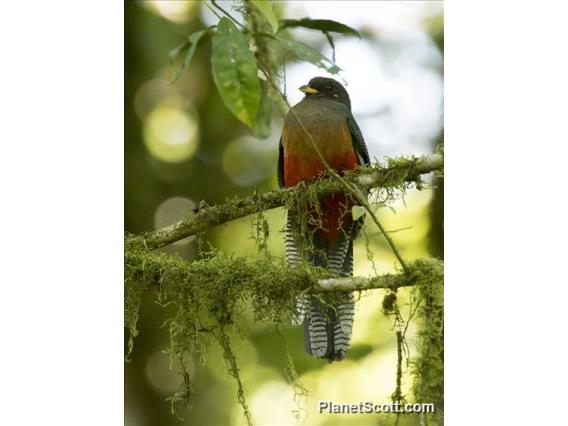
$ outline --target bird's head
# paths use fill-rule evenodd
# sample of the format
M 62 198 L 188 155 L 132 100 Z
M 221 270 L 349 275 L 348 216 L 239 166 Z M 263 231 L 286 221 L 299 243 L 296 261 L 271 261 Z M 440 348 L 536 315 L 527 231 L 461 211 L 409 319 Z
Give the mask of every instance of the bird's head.
M 333 79 L 324 77 L 315 77 L 310 80 L 308 84 L 300 87 L 299 89 L 306 94 L 306 97 L 314 96 L 328 98 L 345 104 L 350 110 L 351 104 L 349 96 L 342 84 Z

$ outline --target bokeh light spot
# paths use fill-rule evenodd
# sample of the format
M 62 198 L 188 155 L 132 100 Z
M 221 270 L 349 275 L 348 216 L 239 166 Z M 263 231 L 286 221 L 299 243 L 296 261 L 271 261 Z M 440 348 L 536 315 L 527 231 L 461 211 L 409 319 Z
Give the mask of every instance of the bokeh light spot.
M 151 10 L 168 20 L 178 23 L 184 23 L 189 21 L 195 13 L 196 6 L 197 8 L 200 2 L 194 1 L 164 0 L 147 0 L 145 3 Z
M 134 100 L 134 108 L 136 113 L 141 120 L 144 120 L 149 113 L 159 104 L 179 109 L 184 107 L 185 103 L 182 98 L 177 89 L 174 85 L 169 85 L 165 79 L 159 78 L 155 78 L 147 81 L 140 86 L 135 95 Z
M 149 113 L 144 123 L 143 134 L 144 142 L 150 154 L 160 160 L 173 163 L 184 161 L 190 158 L 195 154 L 198 144 L 198 125 L 196 119 L 192 116 L 181 110 L 169 106 L 159 105 Z
M 296 408 L 294 404 L 294 393 L 292 388 L 287 384 L 281 381 L 269 380 L 260 387 L 252 396 L 250 402 L 251 413 L 257 424 L 268 425 L 292 425 L 297 423 L 292 413 Z M 242 414 L 237 411 L 234 415 L 237 424 L 242 424 Z
M 271 175 L 275 172 L 277 156 L 276 146 L 268 141 L 263 141 L 250 137 L 245 136 L 234 140 L 229 143 L 224 152 L 222 161 L 223 169 L 227 175 L 236 185 L 243 186 L 251 186 L 259 183 Z

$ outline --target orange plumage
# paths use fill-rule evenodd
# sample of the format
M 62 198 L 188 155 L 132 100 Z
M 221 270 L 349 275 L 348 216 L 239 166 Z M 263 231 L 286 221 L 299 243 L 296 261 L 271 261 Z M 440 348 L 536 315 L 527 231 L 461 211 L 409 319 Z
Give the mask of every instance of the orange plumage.
M 351 170 L 357 167 L 357 156 L 354 150 L 351 135 L 345 121 L 344 116 L 340 116 L 341 111 L 324 111 L 310 107 L 310 102 L 306 100 L 294 107 L 297 114 L 301 116 L 306 129 L 312 137 L 313 141 L 330 167 L 341 173 L 346 170 Z M 284 182 L 287 187 L 294 186 L 303 181 L 310 181 L 321 175 L 325 170 L 324 166 L 305 133 L 293 116 L 288 115 L 282 136 L 282 144 L 284 148 Z M 337 194 L 320 199 L 322 215 L 318 217 L 317 212 L 311 212 L 317 220 L 321 222 L 321 228 L 317 231 L 330 246 L 334 244 L 341 229 L 347 229 L 351 222 L 351 208 L 353 204 L 349 198 L 341 194 Z

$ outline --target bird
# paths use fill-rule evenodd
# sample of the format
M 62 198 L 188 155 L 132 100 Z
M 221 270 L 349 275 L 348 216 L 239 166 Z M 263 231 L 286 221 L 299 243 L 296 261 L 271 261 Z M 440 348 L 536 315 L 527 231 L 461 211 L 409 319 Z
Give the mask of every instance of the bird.
M 277 171 L 278 181 L 280 188 L 296 186 L 302 182 L 310 182 L 322 175 L 326 168 L 313 146 L 315 144 L 328 165 L 340 175 L 361 165 L 370 165 L 370 159 L 362 133 L 351 112 L 351 100 L 344 86 L 333 78 L 315 77 L 298 89 L 305 94 L 302 100 L 292 107 L 285 117 L 280 138 Z M 302 225 L 300 212 L 289 209 L 284 230 L 287 262 L 291 267 L 305 260 L 315 266 L 323 267 L 332 274 L 342 277 L 353 276 L 353 243 L 363 224 L 364 216 L 354 221 L 350 210 L 356 203 L 344 192 L 318 198 L 320 208 L 309 211 L 311 218 L 307 227 Z M 296 306 L 296 324 L 304 324 L 304 348 L 309 355 L 332 362 L 344 360 L 349 349 L 354 317 L 354 296 L 352 292 L 342 292 L 337 295 L 326 295 L 322 298 L 311 295 L 299 296 Z M 309 241 L 309 250 L 305 249 L 305 241 Z M 311 139 L 305 134 L 310 133 Z

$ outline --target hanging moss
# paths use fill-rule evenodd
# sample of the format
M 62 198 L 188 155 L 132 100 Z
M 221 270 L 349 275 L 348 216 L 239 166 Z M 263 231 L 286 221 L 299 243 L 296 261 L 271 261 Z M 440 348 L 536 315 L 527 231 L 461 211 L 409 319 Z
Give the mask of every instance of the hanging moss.
M 245 411 L 245 416 L 250 420 L 244 389 L 240 380 L 236 360 L 229 343 L 229 333 L 239 325 L 237 319 L 249 303 L 252 307 L 255 321 L 288 322 L 295 309 L 296 296 L 311 287 L 317 280 L 330 276 L 324 269 L 303 265 L 291 269 L 283 260 L 264 255 L 249 259 L 231 256 L 212 250 L 203 254 L 201 258 L 190 263 L 179 257 L 151 251 L 146 248 L 142 238 L 130 235 L 126 240 L 125 256 L 125 326 L 130 332 L 128 357 L 132 351 L 134 338 L 138 334 L 137 323 L 142 291 L 153 289 L 157 292 L 157 300 L 163 306 L 174 305 L 177 309 L 175 317 L 168 320 L 170 339 L 169 355 L 172 361 L 184 365 L 189 355 L 204 363 L 206 350 L 213 338 L 220 344 L 231 375 L 236 379 L 238 386 L 238 399 Z M 184 380 L 180 390 L 171 399 L 172 411 L 191 396 L 191 385 L 188 375 L 182 373 Z M 295 377 L 293 371 L 289 369 L 288 373 Z
M 272 257 L 263 251 L 259 256 L 245 259 L 227 255 L 209 248 L 199 259 L 190 263 L 179 257 L 148 250 L 141 237 L 127 236 L 125 254 L 125 326 L 130 332 L 128 357 L 132 351 L 134 339 L 138 332 L 137 327 L 138 314 L 142 293 L 147 290 L 155 290 L 159 305 L 176 307 L 176 315 L 167 321 L 170 335 L 170 345 L 168 352 L 173 363 L 180 366 L 182 381 L 179 391 L 171 398 L 172 412 L 176 413 L 189 402 L 192 386 L 185 367 L 188 355 L 204 364 L 206 351 L 213 340 L 220 344 L 229 371 L 238 383 L 238 399 L 245 411 L 245 416 L 250 419 L 244 388 L 238 374 L 237 360 L 232 351 L 229 339 L 230 331 L 239 331 L 240 314 L 250 305 L 256 321 L 264 321 L 276 324 L 288 323 L 295 310 L 295 302 L 298 295 L 311 289 L 316 281 L 329 277 L 329 272 L 307 264 L 291 268 L 281 259 Z M 419 323 L 417 347 L 418 355 L 413 362 L 414 394 L 416 402 L 434 402 L 437 409 L 443 409 L 443 294 L 442 290 L 443 268 L 441 262 L 434 260 L 420 260 L 409 263 L 410 281 L 414 283 L 413 293 L 417 302 L 417 316 Z M 383 302 L 385 314 L 395 314 L 402 328 L 403 324 L 396 302 L 394 289 L 388 292 Z M 297 395 L 302 396 L 306 391 L 300 384 L 288 353 L 284 367 Z M 397 401 L 405 396 L 397 394 Z M 265 234 L 263 230 L 260 234 L 264 240 Z M 259 224 L 265 221 L 259 217 Z
M 292 386 L 294 393 L 293 400 L 295 404 L 295 407 L 292 413 L 298 424 L 300 421 L 301 415 L 304 410 L 302 406 L 308 395 L 308 391 L 304 386 L 300 380 L 291 355 L 286 338 L 282 333 L 277 323 L 275 326 L 275 333 L 279 336 L 283 358 L 284 372 L 288 381 Z
M 398 306 L 396 305 L 397 299 L 397 297 L 396 292 L 392 291 L 388 291 L 386 295 L 385 295 L 383 299 L 382 304 L 383 313 L 388 316 L 389 315 L 393 315 L 398 312 Z
M 428 424 L 443 425 L 443 419 L 443 262 L 436 259 L 419 259 L 408 264 L 408 279 L 413 283 L 408 317 L 404 318 L 401 313 L 397 298 L 397 289 L 390 289 L 383 298 L 382 305 L 382 310 L 385 315 L 393 318 L 397 347 L 396 387 L 391 397 L 392 401 L 402 404 L 406 403 L 408 399 L 402 392 L 403 365 L 410 366 L 413 379 L 413 398 L 415 403 L 433 403 L 435 407 L 435 413 L 413 414 L 405 414 L 408 420 L 420 416 L 419 424 Z M 415 343 L 417 353 L 413 359 L 409 359 L 409 352 L 406 334 L 410 320 L 417 324 L 417 331 Z M 397 413 L 395 417 L 395 426 L 400 424 L 402 413 Z
M 267 247 L 268 249 L 268 241 L 270 234 L 270 230 L 268 222 L 263 213 L 264 212 L 258 212 L 253 223 L 253 231 L 252 238 L 254 241 L 258 250 L 259 254 L 268 254 Z
M 288 317 L 294 308 L 294 299 L 296 295 L 312 286 L 314 282 L 329 275 L 325 270 L 307 265 L 296 268 L 289 268 L 284 261 L 266 256 L 245 259 L 210 250 L 199 259 L 190 263 L 179 257 L 151 251 L 145 248 L 142 238 L 132 237 L 127 240 L 125 255 L 125 298 L 126 302 L 125 325 L 135 337 L 137 332 L 136 325 L 141 292 L 152 288 L 157 290 L 159 302 L 164 305 L 176 303 L 180 309 L 191 315 L 191 320 L 201 310 L 210 314 L 215 321 L 224 324 L 231 324 L 233 315 L 238 313 L 245 301 L 251 302 L 256 320 L 279 321 Z M 187 306 L 182 305 L 182 301 L 186 301 Z

